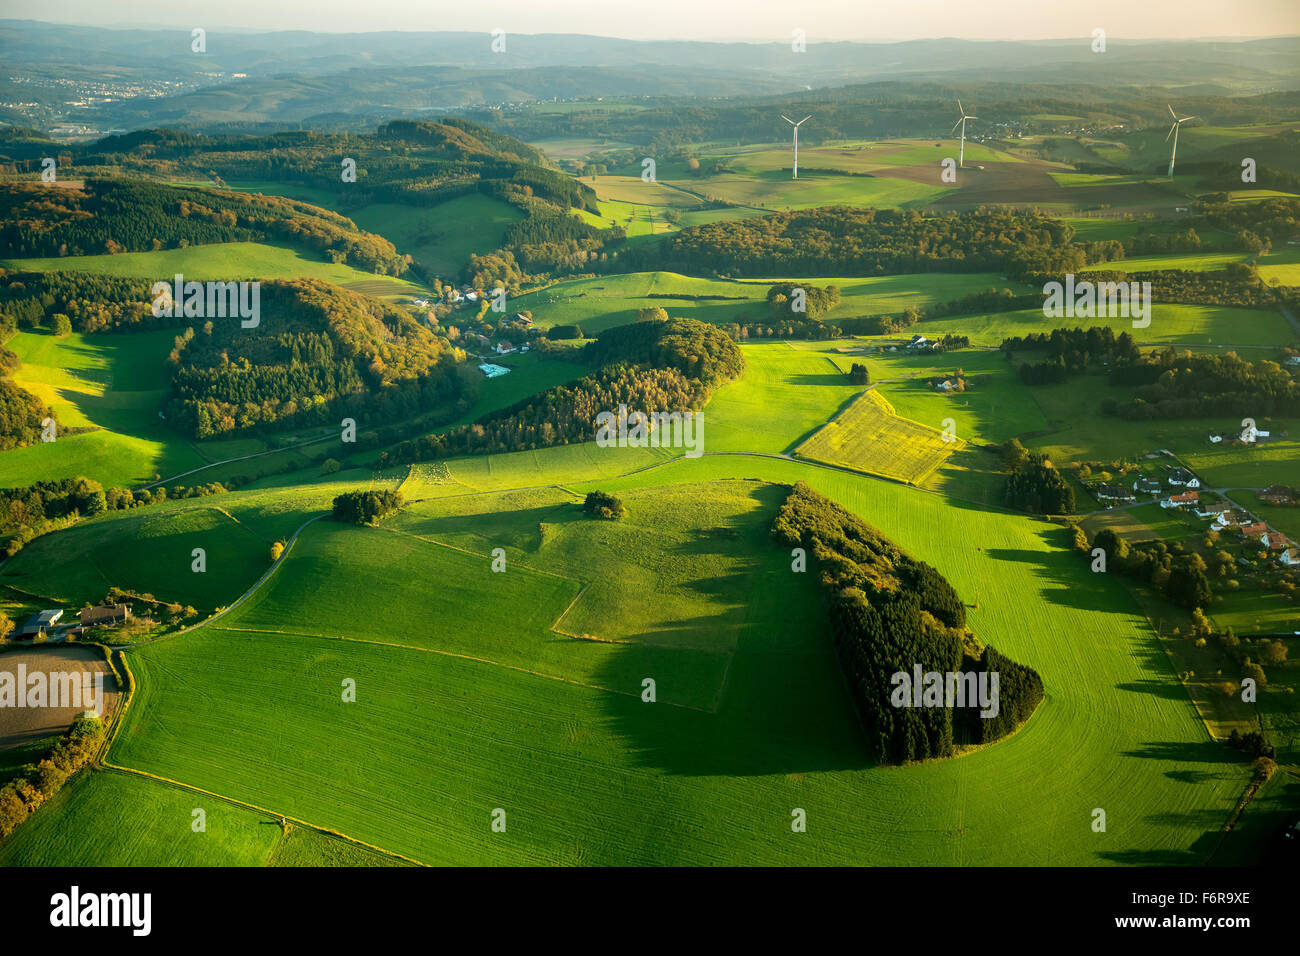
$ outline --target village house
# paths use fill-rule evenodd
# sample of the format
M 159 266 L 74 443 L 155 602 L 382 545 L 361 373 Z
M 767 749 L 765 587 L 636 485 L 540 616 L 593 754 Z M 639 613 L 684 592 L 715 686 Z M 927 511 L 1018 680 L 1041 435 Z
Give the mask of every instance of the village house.
M 1162 508 L 1180 508 L 1197 503 L 1198 497 L 1198 492 L 1192 491 L 1169 496 L 1159 502 Z
M 1284 565 L 1291 567 L 1300 566 L 1300 548 L 1287 548 L 1279 557 L 1279 561 Z
M 508 354 L 512 353 L 516 350 L 512 343 L 508 341 L 500 341 L 495 347 L 494 351 L 498 354 Z
M 1285 536 L 1282 533 L 1273 531 L 1267 531 L 1260 535 L 1260 540 L 1267 550 L 1272 551 L 1281 551 L 1286 549 L 1287 545 Z
M 951 381 L 946 379 L 935 385 L 935 389 L 939 391 L 949 392 L 952 391 L 954 387 Z
M 1290 504 L 1295 496 L 1295 490 L 1287 486 L 1281 485 L 1273 485 L 1258 494 L 1258 498 L 1263 501 L 1275 504 Z
M 1245 512 L 1238 510 L 1226 510 L 1221 513 L 1214 523 L 1213 527 L 1217 530 L 1224 530 L 1231 527 L 1235 527 L 1244 524 L 1248 524 L 1253 520 L 1251 516 Z
M 1196 516 L 1202 518 L 1216 518 L 1222 514 L 1225 509 L 1220 505 L 1209 505 L 1203 510 L 1198 507 L 1195 511 Z
M 1199 488 L 1201 484 L 1198 478 L 1186 468 L 1179 466 L 1171 469 L 1167 479 L 1169 484 L 1172 486 L 1192 488 Z
M 1258 538 L 1267 531 L 1267 527 L 1263 521 L 1257 521 L 1252 523 L 1240 525 L 1237 530 L 1246 538 Z
M 1139 478 L 1134 484 L 1133 489 L 1135 494 L 1152 495 L 1159 495 L 1162 490 L 1162 484 L 1158 479 L 1146 478 Z
M 1136 500 L 1134 495 L 1121 485 L 1101 485 L 1096 490 L 1096 495 L 1099 500 L 1106 501 L 1132 501 Z

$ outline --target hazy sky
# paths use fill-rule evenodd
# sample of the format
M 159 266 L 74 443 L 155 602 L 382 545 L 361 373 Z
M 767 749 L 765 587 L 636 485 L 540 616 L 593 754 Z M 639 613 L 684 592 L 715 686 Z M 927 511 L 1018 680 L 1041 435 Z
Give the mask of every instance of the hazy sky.
M 645 39 L 788 40 L 794 27 L 805 30 L 809 40 L 898 39 L 953 36 L 974 39 L 1031 39 L 1088 36 L 1098 26 L 1111 37 L 1206 37 L 1294 35 L 1300 33 L 1300 2 L 1289 0 L 1017 0 L 905 0 L 901 3 L 870 0 L 516 0 L 221 0 L 52 0 L 37 4 L 0 0 L 0 17 L 98 25 L 239 27 L 263 30 L 291 29 L 330 32 L 463 30 L 488 32 L 497 26 L 514 33 L 577 33 Z

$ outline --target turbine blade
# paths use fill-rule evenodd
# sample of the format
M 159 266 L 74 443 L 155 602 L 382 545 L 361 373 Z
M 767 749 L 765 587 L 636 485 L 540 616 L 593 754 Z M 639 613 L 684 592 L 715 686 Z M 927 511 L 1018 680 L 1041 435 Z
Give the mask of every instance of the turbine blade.
M 801 121 L 800 119 L 800 125 L 808 119 L 811 118 L 811 114 L 807 115 L 809 116 L 805 116 Z
M 1171 127 L 1165 138 L 1165 142 L 1168 142 L 1170 138 L 1173 134 L 1179 123 L 1174 123 Z
M 787 122 L 793 124 L 791 125 L 795 125 L 792 120 L 791 120 L 783 114 L 781 114 L 782 119 L 783 119 Z
M 1177 117 L 1173 110 L 1171 105 L 1167 104 L 1167 108 L 1174 119 L 1177 120 Z
M 958 120 L 954 125 L 949 134 L 956 132 L 958 126 L 962 125 L 963 120 Z
M 964 114 L 964 110 L 961 103 L 960 98 L 958 101 L 959 109 L 959 113 Z

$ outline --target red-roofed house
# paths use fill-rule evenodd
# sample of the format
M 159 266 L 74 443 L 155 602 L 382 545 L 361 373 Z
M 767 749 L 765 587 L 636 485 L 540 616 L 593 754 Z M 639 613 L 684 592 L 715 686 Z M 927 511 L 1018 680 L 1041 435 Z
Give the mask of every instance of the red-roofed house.
M 1261 544 L 1262 542 L 1268 550 L 1273 551 L 1285 550 L 1286 546 L 1286 538 L 1281 532 L 1266 532 L 1260 535 Z

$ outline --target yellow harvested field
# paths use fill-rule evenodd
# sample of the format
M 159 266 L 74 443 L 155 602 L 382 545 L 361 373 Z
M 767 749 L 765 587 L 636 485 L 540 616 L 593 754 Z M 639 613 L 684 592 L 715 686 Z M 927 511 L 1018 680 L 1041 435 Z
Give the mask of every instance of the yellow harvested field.
M 897 415 L 891 403 L 874 389 L 865 392 L 837 418 L 822 428 L 795 450 L 797 456 L 872 474 L 915 485 L 920 484 L 942 465 L 949 455 L 965 444 L 959 440 L 945 441 L 943 432 Z

